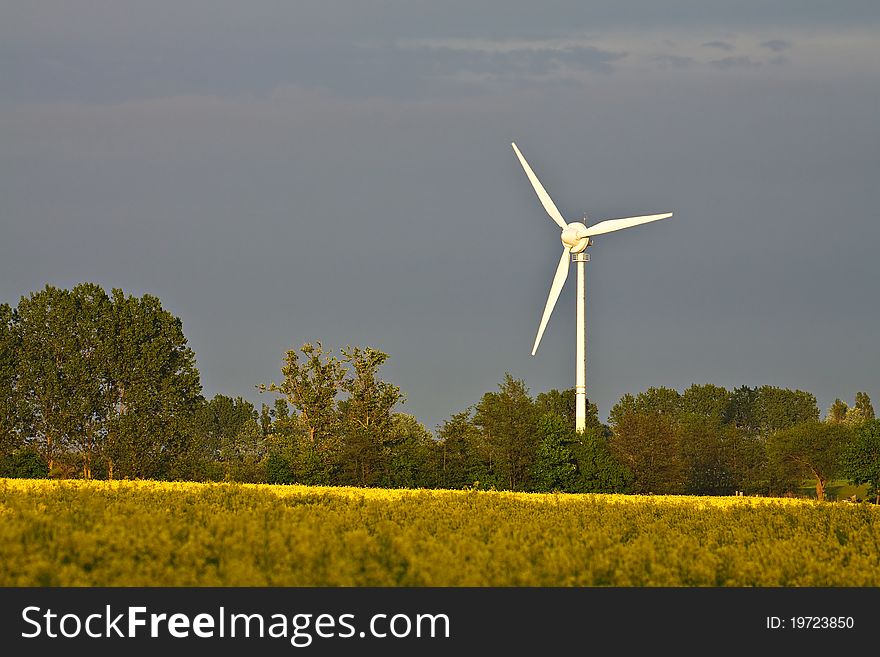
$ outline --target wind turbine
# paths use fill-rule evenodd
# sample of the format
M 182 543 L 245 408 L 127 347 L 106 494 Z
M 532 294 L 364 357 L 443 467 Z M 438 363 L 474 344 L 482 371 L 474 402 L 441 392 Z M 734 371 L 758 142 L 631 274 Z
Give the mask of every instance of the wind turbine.
M 577 292 L 577 340 L 576 363 L 576 431 L 581 432 L 586 429 L 586 391 L 585 376 L 586 370 L 585 351 L 586 347 L 584 265 L 589 259 L 586 249 L 593 244 L 591 237 L 671 217 L 672 212 L 606 220 L 589 227 L 580 221 L 566 222 L 516 145 L 512 143 L 513 148 L 542 205 L 550 216 L 562 230 L 561 236 L 563 251 L 551 287 L 532 351 L 534 357 L 549 319 L 568 275 L 570 261 L 576 262 L 578 271 Z

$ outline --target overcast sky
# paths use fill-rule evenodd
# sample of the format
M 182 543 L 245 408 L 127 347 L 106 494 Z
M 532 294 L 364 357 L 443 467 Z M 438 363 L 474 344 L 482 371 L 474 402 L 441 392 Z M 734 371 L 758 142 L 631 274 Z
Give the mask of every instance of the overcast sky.
M 432 428 L 495 388 L 507 370 L 536 392 L 574 386 L 575 278 L 570 277 L 535 358 L 529 353 L 560 252 L 559 230 L 544 212 L 509 146 L 515 140 L 568 220 L 675 211 L 673 219 L 596 238 L 587 269 L 588 395 L 604 418 L 620 395 L 663 384 L 681 390 L 695 382 L 728 386 L 773 384 L 812 391 L 823 409 L 864 389 L 880 403 L 880 257 L 880 4 L 876 0 L 827 2 L 627 1 L 591 8 L 576 0 L 467 2 L 370 1 L 0 0 L 0 301 L 11 303 L 48 283 L 66 288 L 84 280 L 158 297 L 182 322 L 198 360 L 206 395 L 221 393 L 261 401 L 254 385 L 279 379 L 284 350 L 308 341 L 378 347 L 392 356 L 383 373 L 408 396 L 402 408 Z

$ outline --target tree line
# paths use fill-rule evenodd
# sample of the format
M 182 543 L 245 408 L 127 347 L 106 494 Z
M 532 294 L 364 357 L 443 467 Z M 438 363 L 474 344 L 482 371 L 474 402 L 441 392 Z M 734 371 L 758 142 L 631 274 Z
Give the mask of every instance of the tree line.
M 441 424 L 435 437 L 412 416 L 399 411 L 405 395 L 378 372 L 389 356 L 371 347 L 346 347 L 337 353 L 311 342 L 285 353 L 279 381 L 258 385 L 268 400 L 258 408 L 241 397 L 203 397 L 194 352 L 188 347 L 181 323 L 152 296 L 136 297 L 85 282 L 69 290 L 48 286 L 21 299 L 17 307 L 0 304 L 0 476 L 172 479 L 427 488 L 490 488 L 525 491 L 622 492 L 668 494 L 783 494 L 798 490 L 805 480 L 811 481 L 818 498 L 825 498 L 828 482 L 840 478 L 869 486 L 869 495 L 877 495 L 880 484 L 880 427 L 867 393 L 859 392 L 852 407 L 836 399 L 822 421 L 815 397 L 808 392 L 770 386 L 728 389 L 710 384 L 693 385 L 682 392 L 661 386 L 621 397 L 603 425 L 591 403 L 585 433 L 574 433 L 575 390 L 553 390 L 532 396 L 523 381 L 507 374 L 496 389 Z

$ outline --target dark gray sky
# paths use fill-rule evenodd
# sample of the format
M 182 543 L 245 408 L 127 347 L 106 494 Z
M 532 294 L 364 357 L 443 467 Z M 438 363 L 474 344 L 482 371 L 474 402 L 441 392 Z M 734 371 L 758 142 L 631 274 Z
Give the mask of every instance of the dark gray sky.
M 510 147 L 516 141 L 566 218 L 606 217 L 674 210 L 674 219 L 597 238 L 587 270 L 588 394 L 604 417 L 620 395 L 660 384 L 682 389 L 694 382 L 798 387 L 815 393 L 822 408 L 864 389 L 880 402 L 880 370 L 877 244 L 880 240 L 880 5 L 875 0 L 830 2 L 626 1 L 588 8 L 581 2 L 250 1 L 3 0 L 0 4 L 0 300 L 14 304 L 31 289 L 90 281 L 136 294 L 155 293 L 178 316 L 196 353 L 206 391 L 261 400 L 253 385 L 279 379 L 283 351 L 306 341 L 376 346 L 392 355 L 384 374 L 406 392 L 405 410 L 431 428 L 495 388 L 506 370 L 525 380 L 533 392 L 573 386 L 575 333 L 574 278 L 563 292 L 536 357 L 529 354 L 560 250 L 559 230 L 542 210 Z

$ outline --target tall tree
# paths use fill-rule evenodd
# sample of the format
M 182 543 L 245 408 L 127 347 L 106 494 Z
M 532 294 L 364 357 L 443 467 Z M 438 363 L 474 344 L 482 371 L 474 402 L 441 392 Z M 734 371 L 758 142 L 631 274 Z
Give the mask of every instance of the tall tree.
M 390 434 L 385 444 L 388 455 L 387 475 L 384 484 L 391 487 L 424 488 L 436 487 L 439 483 L 435 466 L 434 452 L 438 448 L 429 431 L 411 415 L 403 413 L 394 413 L 392 417 L 392 425 Z
M 870 398 L 866 392 L 856 392 L 855 405 L 847 410 L 844 420 L 845 423 L 854 427 L 862 424 L 867 421 L 874 419 L 874 410 Z
M 537 423 L 538 442 L 532 472 L 533 489 L 540 492 L 562 491 L 571 492 L 575 490 L 578 471 L 575 457 L 572 448 L 576 435 L 572 426 L 566 419 L 555 413 L 543 413 Z
M 829 408 L 826 418 L 826 422 L 835 424 L 839 424 L 845 421 L 849 408 L 847 404 L 837 397 Z
M 325 351 L 321 343 L 304 343 L 299 350 L 303 357 L 293 349 L 287 351 L 282 369 L 283 380 L 281 384 L 260 385 L 261 391 L 271 390 L 283 394 L 287 400 L 298 412 L 297 417 L 304 427 L 310 441 L 321 448 L 336 432 L 340 420 L 336 402 L 346 372 L 344 364 L 337 358 Z
M 210 431 L 218 447 L 218 454 L 224 478 L 233 481 L 254 482 L 263 481 L 265 473 L 261 463 L 265 447 L 264 437 L 259 425 L 257 412 L 253 405 L 240 397 L 233 399 L 217 394 L 208 404 Z
M 867 420 L 873 420 L 875 417 L 874 410 L 868 393 L 864 392 L 857 392 L 855 398 L 855 408 L 859 409 Z
M 761 431 L 761 421 L 759 416 L 758 401 L 759 395 L 758 388 L 752 388 L 748 386 L 742 386 L 732 391 L 726 413 L 724 418 L 724 422 L 732 425 L 749 436 L 758 436 Z
M 286 436 L 290 437 L 298 435 L 304 435 L 304 430 L 295 413 L 291 413 L 291 410 L 286 399 L 282 398 L 278 398 L 274 400 L 273 408 L 269 411 L 272 419 L 270 433 L 277 436 Z
M 70 446 L 79 455 L 83 475 L 90 478 L 93 459 L 101 451 L 106 434 L 107 406 L 112 386 L 109 373 L 109 299 L 100 287 L 81 283 L 69 291 L 47 286 L 41 291 L 22 298 L 17 309 L 20 341 L 17 384 L 19 388 L 28 433 L 36 439 L 50 470 L 54 467 L 57 453 Z
M 148 294 L 141 297 L 127 296 L 118 288 L 112 291 L 111 428 L 107 453 L 108 477 L 157 477 L 178 476 L 174 471 L 176 463 L 185 459 L 189 449 L 191 418 L 202 402 L 200 377 L 193 352 L 184 335 L 181 320 L 163 308 L 159 299 Z
M 682 410 L 682 395 L 675 390 L 665 387 L 651 387 L 635 396 L 626 393 L 621 399 L 611 410 L 609 414 L 609 422 L 614 428 L 625 414 L 656 414 L 674 418 L 679 416 Z
M 538 416 L 548 413 L 553 413 L 560 416 L 574 428 L 576 420 L 576 392 L 574 388 L 561 391 L 554 389 L 545 392 L 539 393 L 535 399 L 535 409 Z M 605 429 L 598 417 L 598 409 L 596 404 L 588 402 L 587 409 L 586 425 L 587 429 L 596 428 Z
M 725 417 L 725 422 L 730 423 L 749 434 L 765 438 L 774 432 L 794 426 L 801 423 L 819 420 L 819 411 L 815 397 L 809 392 L 766 385 L 758 388 L 740 387 L 731 392 L 730 402 Z
M 586 493 L 623 493 L 630 492 L 634 479 L 632 472 L 617 459 L 610 448 L 609 441 L 603 429 L 594 428 L 577 435 L 572 447 L 577 467 L 577 478 L 573 492 Z
M 679 423 L 682 466 L 684 470 L 685 488 L 686 493 L 701 495 L 720 495 L 731 494 L 735 489 L 734 479 L 729 462 L 728 446 L 735 440 L 736 429 L 721 424 L 720 415 L 691 413 L 681 419 Z
M 676 419 L 668 413 L 655 412 L 651 413 L 630 412 L 622 413 L 616 420 L 613 435 L 609 443 L 615 455 L 632 473 L 634 477 L 633 487 L 636 492 L 664 494 L 672 494 L 684 492 L 686 476 L 680 456 L 680 436 Z
M 530 470 L 535 457 L 536 445 L 536 418 L 534 404 L 523 381 L 514 378 L 507 372 L 497 392 L 485 393 L 476 407 L 474 422 L 481 430 L 492 450 L 493 469 L 497 474 L 501 485 L 511 490 L 521 490 L 527 488 Z
M 253 405 L 248 401 L 240 397 L 232 398 L 218 393 L 210 400 L 203 403 L 196 413 L 198 430 L 205 438 L 204 442 L 212 460 L 220 460 L 223 449 L 233 449 L 238 435 L 244 433 L 253 433 L 252 425 L 257 422 L 257 413 Z
M 387 448 L 386 441 L 391 438 L 393 423 L 393 408 L 404 400 L 399 387 L 378 378 L 378 369 L 388 360 L 388 355 L 370 347 L 362 348 L 350 346 L 342 350 L 343 360 L 350 368 L 350 374 L 342 381 L 342 389 L 350 395 L 340 406 L 342 411 L 344 438 L 343 467 L 352 482 L 361 485 L 372 485 L 383 476 L 383 470 L 386 466 Z
M 492 470 L 491 448 L 478 428 L 473 421 L 473 408 L 453 415 L 441 425 L 438 432 L 439 442 L 439 485 L 444 488 L 463 488 L 478 485 L 492 486 L 496 484 Z
M 880 505 L 880 420 L 872 419 L 866 421 L 856 428 L 854 438 L 843 451 L 841 473 L 856 484 L 869 484 L 868 494 L 875 497 L 875 501 Z
M 758 389 L 757 402 L 757 413 L 759 421 L 761 434 L 765 437 L 774 432 L 807 422 L 818 422 L 819 412 L 815 396 L 808 392 L 764 385 Z
M 267 436 L 271 433 L 273 421 L 272 411 L 269 405 L 262 402 L 259 419 L 260 430 L 263 437 Z
M 708 384 L 693 384 L 683 392 L 681 399 L 681 408 L 684 413 L 696 415 L 709 419 L 719 424 L 724 421 L 731 399 L 731 393 L 723 387 Z
M 734 490 L 749 493 L 768 493 L 770 486 L 767 468 L 767 455 L 763 439 L 755 435 L 751 435 L 744 431 L 726 423 L 720 428 L 723 444 L 723 449 L 725 465 L 729 472 Z
M 112 477 L 121 458 L 124 464 L 117 474 L 130 477 L 163 476 L 165 467 L 180 452 L 191 412 L 199 400 L 200 385 L 194 357 L 183 336 L 180 320 L 164 310 L 156 297 L 125 297 L 121 290 L 113 290 L 112 299 L 99 286 L 85 282 L 68 291 L 50 287 L 22 298 L 16 312 L 19 340 L 16 384 L 21 405 L 21 419 L 26 431 L 38 444 L 51 471 L 58 454 L 69 450 L 86 479 L 101 471 Z
M 19 340 L 17 323 L 13 309 L 8 304 L 0 304 L 0 461 L 9 456 L 23 443 L 20 431 L 20 415 L 18 405 L 18 374 Z
M 78 353 L 68 360 L 69 372 L 76 372 L 78 406 L 71 419 L 74 430 L 69 437 L 81 456 L 83 477 L 89 480 L 93 475 L 93 470 L 106 449 L 110 409 L 114 400 L 113 349 L 116 337 L 111 324 L 112 307 L 110 299 L 101 287 L 94 284 L 84 283 L 73 288 L 70 296 L 74 309 L 73 337 L 78 347 Z
M 852 432 L 846 425 L 822 423 L 812 420 L 772 433 L 767 440 L 767 452 L 771 463 L 776 470 L 791 480 L 798 478 L 811 478 L 815 481 L 816 496 L 818 500 L 825 500 L 827 482 L 842 472 L 842 457 L 852 439 Z

